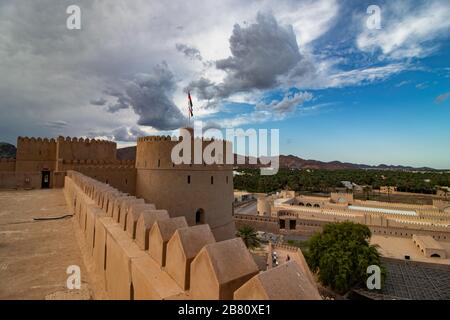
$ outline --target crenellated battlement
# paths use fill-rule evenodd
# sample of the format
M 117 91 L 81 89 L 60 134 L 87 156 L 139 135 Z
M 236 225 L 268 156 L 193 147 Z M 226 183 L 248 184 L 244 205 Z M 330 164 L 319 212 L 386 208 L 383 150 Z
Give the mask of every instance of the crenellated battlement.
M 110 299 L 225 299 L 230 300 L 234 298 L 249 299 L 255 295 L 273 299 L 285 298 L 283 284 L 279 284 L 277 289 L 272 286 L 270 296 L 265 288 L 245 284 L 263 274 L 265 279 L 278 285 L 276 279 L 284 279 L 284 283 L 298 284 L 298 288 L 308 283 L 308 294 L 301 290 L 290 294 L 288 299 L 320 299 L 317 289 L 305 265 L 291 265 L 287 268 L 275 268 L 261 273 L 240 237 L 223 241 L 216 241 L 209 226 L 205 224 L 188 227 L 184 217 L 170 218 L 166 210 L 157 210 L 156 206 L 145 201 L 121 192 L 108 185 L 75 171 L 68 171 L 65 180 L 64 191 L 68 205 L 74 214 L 76 223 L 85 236 L 89 254 L 91 260 L 100 279 L 104 279 L 104 286 Z M 292 254 L 302 255 L 300 250 Z M 239 290 L 239 295 L 234 294 Z
M 60 136 L 57 138 L 58 142 L 75 143 L 95 144 L 103 144 L 116 145 L 116 142 L 111 141 L 107 140 L 96 139 L 92 138 L 92 139 L 80 137 L 81 138 L 75 137 L 71 137 L 67 136 L 67 137 Z
M 228 140 L 193 138 L 186 144 L 182 151 L 173 148 L 180 147 L 183 142 L 183 137 L 157 136 L 138 137 L 136 153 L 136 169 L 169 169 L 210 170 L 213 166 L 215 170 L 231 168 L 232 164 L 227 164 L 227 154 L 232 154 L 232 144 Z M 176 155 L 183 159 L 183 163 L 179 164 L 175 164 L 172 158 L 172 150 L 178 151 Z M 205 167 L 206 164 L 203 155 L 205 154 L 211 155 L 214 163 Z M 190 146 L 190 158 L 186 161 L 183 157 L 185 150 L 189 150 Z M 235 160 L 232 156 L 230 160 Z
M 17 140 L 18 142 L 25 143 L 48 143 L 52 144 L 56 143 L 56 140 L 54 138 L 50 138 L 44 137 L 45 138 L 39 137 L 30 137 L 24 136 L 26 137 L 19 136 Z
M 62 160 L 62 164 L 69 165 L 77 165 L 96 166 L 100 166 L 113 168 L 114 167 L 134 167 L 134 160 L 96 160 L 86 159 L 88 160 L 80 159 L 75 159 L 73 160 Z

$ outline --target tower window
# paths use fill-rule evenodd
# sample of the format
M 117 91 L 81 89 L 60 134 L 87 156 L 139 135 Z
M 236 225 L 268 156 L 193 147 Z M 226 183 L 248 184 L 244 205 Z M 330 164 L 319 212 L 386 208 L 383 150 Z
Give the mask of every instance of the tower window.
M 205 215 L 204 210 L 200 208 L 196 211 L 195 222 L 197 224 L 201 224 L 205 223 Z
M 211 184 L 214 184 L 214 179 L 212 175 L 211 178 Z
M 191 178 L 189 174 L 187 177 L 187 183 L 190 184 L 191 182 Z
M 228 184 L 229 178 L 230 177 L 226 176 L 226 184 Z
M 160 167 L 160 159 L 158 159 L 158 167 Z

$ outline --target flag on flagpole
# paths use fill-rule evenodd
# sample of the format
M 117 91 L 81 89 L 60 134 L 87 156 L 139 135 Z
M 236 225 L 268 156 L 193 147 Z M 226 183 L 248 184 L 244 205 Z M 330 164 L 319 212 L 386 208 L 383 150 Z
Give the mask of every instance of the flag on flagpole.
M 191 97 L 190 92 L 188 92 L 188 108 L 190 117 L 193 117 L 193 105 Z

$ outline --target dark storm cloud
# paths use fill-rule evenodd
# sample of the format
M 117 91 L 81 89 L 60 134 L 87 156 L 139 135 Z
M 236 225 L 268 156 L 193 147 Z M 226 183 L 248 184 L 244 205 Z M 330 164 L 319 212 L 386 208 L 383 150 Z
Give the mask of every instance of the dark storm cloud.
M 112 131 L 112 135 L 115 141 L 128 142 L 136 142 L 138 137 L 147 136 L 148 134 L 137 127 L 133 127 L 129 128 L 125 127 L 121 127 Z
M 191 47 L 187 45 L 179 43 L 176 44 L 176 49 L 187 57 L 193 60 L 197 60 L 201 61 L 203 59 L 199 50 L 193 47 Z
M 232 55 L 225 59 L 216 61 L 216 68 L 225 71 L 227 75 L 222 83 L 216 84 L 207 79 L 202 78 L 189 84 L 188 88 L 195 89 L 200 99 L 226 98 L 235 93 L 257 89 L 265 89 L 275 87 L 278 83 L 278 77 L 286 74 L 293 69 L 297 70 L 297 74 L 310 72 L 312 65 L 302 65 L 304 59 L 300 53 L 295 34 L 291 26 L 280 26 L 273 15 L 258 13 L 256 22 L 246 27 L 242 27 L 238 24 L 235 25 L 229 41 Z
M 118 104 L 109 107 L 109 111 L 113 112 L 125 107 L 131 106 L 134 112 L 139 116 L 138 125 L 149 126 L 159 130 L 171 130 L 176 129 L 185 124 L 185 118 L 172 100 L 172 96 L 176 88 L 176 82 L 173 74 L 169 69 L 167 63 L 163 62 L 155 67 L 151 73 L 147 74 L 140 74 L 127 84 L 124 94 L 117 92 L 110 92 L 110 94 L 118 98 Z
M 285 28 L 279 25 L 272 15 L 259 13 L 256 19 L 256 23 L 252 24 L 246 28 L 242 28 L 239 24 L 235 24 L 230 41 L 230 49 L 233 55 L 225 59 L 216 61 L 216 67 L 228 73 L 223 85 L 230 90 L 234 90 L 238 91 L 256 88 L 259 89 L 269 88 L 276 84 L 276 77 L 286 72 L 298 63 L 301 59 L 295 35 L 291 26 Z
M 218 96 L 219 92 L 219 88 L 211 80 L 202 77 L 198 80 L 192 81 L 189 85 L 189 87 L 185 89 L 185 92 L 187 92 L 189 88 L 194 88 L 196 92 L 198 99 L 205 100 L 210 100 Z
M 107 108 L 107 111 L 111 113 L 114 113 L 120 110 L 129 108 L 130 100 L 125 96 L 123 94 L 117 93 L 116 98 L 117 96 L 117 100 L 116 103 L 109 104 Z
M 111 140 L 123 142 L 136 142 L 138 137 L 143 137 L 149 134 L 142 130 L 137 126 L 128 127 L 123 126 L 109 131 L 93 131 L 89 132 L 88 136 L 93 138 L 98 137 L 105 137 Z
M 106 99 L 102 98 L 98 98 L 100 99 L 95 99 L 90 101 L 90 104 L 98 106 L 102 106 L 106 104 L 107 103 Z

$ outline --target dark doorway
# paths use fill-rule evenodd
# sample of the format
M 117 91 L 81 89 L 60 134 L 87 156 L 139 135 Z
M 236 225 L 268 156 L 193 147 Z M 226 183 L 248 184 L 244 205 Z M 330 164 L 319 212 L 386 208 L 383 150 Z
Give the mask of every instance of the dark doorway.
M 433 254 L 429 257 L 436 258 L 440 258 L 441 256 L 439 254 L 435 253 Z
M 289 229 L 291 230 L 295 230 L 296 228 L 296 220 L 290 220 L 289 225 Z
M 42 171 L 42 177 L 41 184 L 41 188 L 50 188 L 50 171 L 44 171 L 46 170 Z
M 205 215 L 204 210 L 200 208 L 196 212 L 195 223 L 198 224 L 204 224 L 205 222 Z
M 279 225 L 280 229 L 285 229 L 285 220 L 281 219 L 279 221 Z

